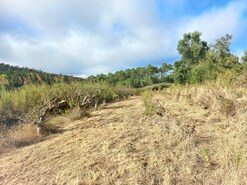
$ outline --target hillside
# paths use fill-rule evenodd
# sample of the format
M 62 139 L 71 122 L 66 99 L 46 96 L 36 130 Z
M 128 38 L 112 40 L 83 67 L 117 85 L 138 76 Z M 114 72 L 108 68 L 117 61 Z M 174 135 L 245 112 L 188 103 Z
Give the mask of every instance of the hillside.
M 59 82 L 69 82 L 82 81 L 83 79 L 71 76 L 48 73 L 38 70 L 26 68 L 27 67 L 22 67 L 7 65 L 9 64 L 0 63 L 0 86 L 3 85 L 8 89 L 11 89 L 20 87 L 24 85 L 31 84 L 43 84 L 41 83 L 50 84 L 48 85 L 53 84 Z
M 60 118 L 64 123 L 63 133 L 52 135 L 42 142 L 0 155 L 0 184 L 133 184 L 235 184 L 247 184 L 247 162 L 246 131 L 247 110 L 246 89 L 235 89 L 235 91 L 227 91 L 223 89 L 219 89 L 200 86 L 200 87 L 169 89 L 161 93 L 154 93 L 143 96 L 144 103 L 138 95 L 127 100 L 109 104 L 97 111 L 92 112 L 92 117 L 73 122 L 67 118 Z M 152 106 L 152 110 L 146 109 L 148 103 Z M 149 116 L 144 116 L 144 112 L 149 110 Z

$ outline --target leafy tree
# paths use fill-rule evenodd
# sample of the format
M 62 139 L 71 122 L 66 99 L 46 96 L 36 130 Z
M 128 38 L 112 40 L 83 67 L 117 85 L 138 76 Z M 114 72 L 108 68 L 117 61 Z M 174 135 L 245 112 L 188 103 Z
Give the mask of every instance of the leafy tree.
M 201 40 L 200 35 L 201 37 L 201 33 L 196 31 L 196 32 L 184 34 L 183 39 L 178 42 L 177 49 L 179 53 L 182 57 L 182 60 L 187 62 L 186 63 L 189 65 L 197 64 L 199 61 L 205 57 L 205 55 L 209 48 L 207 44 L 207 42 Z
M 158 68 L 152 65 L 148 65 L 146 68 L 146 69 L 147 72 L 150 76 L 156 74 L 154 73 L 158 73 Z
M 205 81 L 206 80 L 215 80 L 217 76 L 217 71 L 214 64 L 212 62 L 208 61 L 207 62 L 203 62 L 199 64 L 192 69 L 190 80 L 191 83 L 201 83 Z
M 188 83 L 189 83 L 191 69 L 186 63 L 184 60 L 179 60 L 174 63 L 174 79 L 175 83 L 183 84 Z
M 220 38 L 216 40 L 216 43 L 212 45 L 213 52 L 215 53 L 215 61 L 219 67 L 223 68 L 224 71 L 226 69 L 224 68 L 231 69 L 236 68 L 239 63 L 238 57 L 232 54 L 231 54 L 230 50 L 231 40 L 233 38 L 232 35 L 226 34 L 225 36 Z
M 226 34 L 225 37 L 222 37 L 216 40 L 216 43 L 213 45 L 212 46 L 214 50 L 218 55 L 218 57 L 224 58 L 230 55 L 231 55 L 230 52 L 229 46 L 231 45 L 230 39 L 231 40 L 233 38 L 232 35 Z
M 172 65 L 170 64 L 163 63 L 161 67 L 159 68 L 160 76 L 161 80 L 163 76 L 167 74 L 168 71 L 172 70 Z
M 184 34 L 183 39 L 182 39 L 178 42 L 177 49 L 179 53 L 181 56 L 181 60 L 174 63 L 174 79 L 176 83 L 180 83 L 182 84 L 191 82 L 190 81 L 191 71 L 194 66 L 199 64 L 205 57 L 209 49 L 207 42 L 201 40 L 200 35 L 201 37 L 201 32 L 194 32 L 192 33 L 188 33 Z

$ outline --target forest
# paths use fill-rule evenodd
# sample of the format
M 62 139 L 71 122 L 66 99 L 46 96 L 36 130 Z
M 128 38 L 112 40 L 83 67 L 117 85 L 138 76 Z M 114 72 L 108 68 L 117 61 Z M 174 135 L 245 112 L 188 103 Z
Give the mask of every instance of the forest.
M 22 86 L 30 84 L 34 84 L 38 85 L 45 84 L 50 85 L 56 83 L 63 82 L 68 83 L 78 81 L 83 81 L 83 79 L 67 75 L 47 73 L 40 70 L 30 69 L 26 67 L 13 66 L 8 64 L 0 63 L 0 86 L 4 87 L 7 89 L 13 89 L 18 88 Z

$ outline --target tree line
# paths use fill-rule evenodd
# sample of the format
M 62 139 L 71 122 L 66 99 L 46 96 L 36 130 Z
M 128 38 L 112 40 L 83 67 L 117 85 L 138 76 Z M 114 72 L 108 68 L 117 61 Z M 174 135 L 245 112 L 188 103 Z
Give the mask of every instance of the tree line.
M 164 62 L 159 67 L 151 65 L 151 64 L 145 67 L 140 67 L 124 70 L 120 70 L 113 73 L 92 75 L 85 79 L 78 78 L 70 76 L 52 74 L 32 69 L 11 66 L 6 64 L 0 63 L 0 86 L 5 86 L 8 90 L 32 83 L 37 84 L 45 83 L 50 85 L 59 82 L 66 82 L 81 81 L 89 83 L 94 83 L 103 82 L 113 86 L 127 86 L 135 88 L 140 88 L 149 85 L 160 83 L 175 83 L 179 84 L 194 83 L 201 83 L 210 80 L 215 80 L 219 74 L 229 71 L 239 74 L 247 70 L 247 51 L 245 51 L 241 59 L 231 53 L 230 48 L 232 38 L 232 35 L 227 34 L 220 38 L 215 40 L 215 43 L 209 44 L 201 39 L 201 33 L 196 31 L 192 33 L 185 33 L 182 39 L 178 41 L 177 48 L 178 51 L 181 56 L 181 59 L 171 64 Z
M 99 74 L 95 76 L 92 75 L 87 78 L 87 81 L 93 83 L 98 82 L 102 82 L 102 81 L 106 82 L 110 85 L 115 86 L 127 86 L 131 87 L 138 88 L 153 84 L 164 82 L 173 82 L 173 80 L 168 72 L 172 71 L 173 67 L 171 64 L 162 63 L 161 67 L 157 67 L 152 65 L 148 65 L 147 67 L 139 67 L 131 69 L 124 70 L 120 70 L 114 73 L 103 74 Z
M 247 70 L 247 51 L 245 51 L 243 57 L 240 59 L 236 56 L 230 52 L 230 48 L 232 36 L 228 34 L 216 40 L 214 44 L 209 44 L 201 39 L 201 33 L 196 31 L 196 32 L 184 34 L 182 39 L 178 41 L 177 48 L 178 51 L 181 56 L 180 60 L 174 62 L 174 64 L 168 64 L 164 62 L 160 67 L 149 65 L 146 67 L 139 67 L 134 69 L 121 70 L 114 73 L 103 74 L 99 74 L 95 76 L 92 75 L 87 78 L 87 81 L 92 82 L 99 82 L 104 81 L 111 85 L 122 85 L 137 88 L 145 86 L 163 82 L 180 84 L 193 83 L 201 83 L 205 81 L 211 80 L 215 80 L 219 74 L 221 74 L 227 71 L 231 71 L 237 74 L 239 74 Z
M 181 55 L 181 59 L 175 62 L 174 63 L 174 67 L 173 78 L 175 83 L 185 84 L 186 83 L 200 83 L 208 80 L 212 80 L 216 79 L 218 75 L 227 71 L 231 71 L 236 73 L 240 73 L 247 69 L 247 51 L 244 52 L 244 56 L 240 59 L 235 55 L 230 52 L 231 39 L 233 38 L 232 35 L 227 34 L 224 36 L 216 40 L 214 44 L 209 44 L 201 39 L 201 32 L 185 33 L 183 37 L 178 43 L 177 48 L 180 55 Z
M 44 72 L 39 70 L 31 69 L 24 67 L 14 66 L 2 63 L 0 63 L 0 90 L 3 86 L 7 89 L 11 89 L 18 88 L 24 85 L 31 84 L 45 84 L 52 85 L 52 84 L 60 82 L 64 82 L 68 83 L 76 81 L 83 81 L 83 79 L 71 76 L 54 74 Z

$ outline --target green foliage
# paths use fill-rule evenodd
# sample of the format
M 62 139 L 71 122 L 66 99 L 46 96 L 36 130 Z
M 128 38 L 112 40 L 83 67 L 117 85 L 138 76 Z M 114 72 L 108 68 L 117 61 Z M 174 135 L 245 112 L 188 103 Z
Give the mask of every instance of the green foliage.
M 215 80 L 220 75 L 229 71 L 234 71 L 238 72 L 235 75 L 239 74 L 247 68 L 244 66 L 244 62 L 240 65 L 238 57 L 230 53 L 230 49 L 229 48 L 231 43 L 232 35 L 227 34 L 219 39 L 217 39 L 215 44 L 211 44 L 210 48 L 208 47 L 206 42 L 200 40 L 201 33 L 197 32 L 185 34 L 184 35 L 183 39 L 178 42 L 178 50 L 182 58 L 174 63 L 174 73 L 173 75 L 175 83 L 183 84 L 190 83 L 201 83 L 205 81 Z M 246 61 L 247 57 L 243 56 L 241 61 Z
M 188 66 L 186 62 L 187 61 L 181 60 L 180 61 L 176 61 L 174 64 L 174 82 L 177 83 L 182 84 L 189 83 L 191 71 L 191 66 Z
M 209 48 L 207 45 L 207 42 L 203 41 L 200 39 L 201 33 L 197 32 L 193 32 L 193 33 L 184 34 L 183 39 L 178 42 L 178 44 L 177 48 L 182 57 L 182 59 L 174 63 L 174 79 L 175 83 L 183 84 L 191 82 L 190 81 L 192 69 L 195 65 L 198 65 L 201 60 L 204 59 Z
M 169 64 L 163 63 L 161 67 L 159 68 L 155 66 L 151 65 L 149 65 L 146 67 L 141 67 L 130 69 L 117 71 L 114 73 L 108 73 L 107 75 L 103 74 L 98 75 L 94 76 L 89 76 L 87 79 L 88 82 L 92 83 L 105 82 L 110 85 L 113 86 L 126 86 L 135 88 L 139 88 L 157 83 L 166 82 L 172 82 L 173 80 L 170 73 L 173 69 L 171 64 Z
M 23 68 L 16 66 L 11 66 L 7 64 L 0 63 L 0 89 L 2 85 L 3 86 L 8 89 L 14 89 L 29 84 L 33 84 L 40 85 L 44 83 L 45 84 L 51 85 L 55 83 L 63 82 L 68 83 L 80 81 L 83 81 L 83 79 L 70 76 L 53 74 L 27 68 Z
M 192 83 L 201 83 L 205 81 L 214 80 L 215 80 L 217 76 L 217 72 L 213 63 L 209 62 L 203 62 L 194 67 L 191 72 L 190 81 Z
M 243 71 L 247 71 L 247 50 L 243 52 L 245 53 L 244 54 L 241 58 L 242 63 L 242 67 Z
M 201 33 L 199 32 L 194 32 L 192 33 L 188 33 L 184 34 L 183 39 L 178 42 L 177 51 L 178 49 L 179 54 L 181 54 L 182 58 L 183 61 L 187 61 L 186 62 L 189 66 L 192 65 L 197 64 L 199 61 L 200 60 L 204 58 L 207 51 L 209 49 L 207 45 L 207 42 L 203 41 L 200 39 Z
M 7 75 L 3 74 L 0 74 L 0 86 L 4 86 L 9 84 L 8 80 L 7 79 Z
M 216 43 L 212 45 L 214 52 L 218 55 L 216 56 L 220 59 L 223 59 L 228 56 L 230 55 L 230 51 L 229 47 L 231 44 L 230 40 L 233 38 L 232 35 L 226 34 L 225 37 L 222 37 L 216 40 Z
M 243 156 L 241 152 L 237 152 L 236 157 L 236 162 L 237 166 L 240 166 L 243 159 Z
M 154 107 L 152 103 L 151 104 L 152 92 L 150 91 L 144 91 L 142 94 L 142 100 L 144 104 L 146 111 L 145 109 L 144 115 L 147 116 L 152 116 L 154 113 Z
M 235 83 L 237 79 L 237 77 L 240 75 L 234 70 L 227 70 L 223 72 L 219 74 L 218 74 L 216 82 L 218 85 L 226 87 L 231 87 L 233 83 Z
M 92 101 L 98 101 L 98 103 L 102 103 L 104 101 L 110 102 L 119 99 L 128 98 L 128 96 L 132 95 L 132 89 L 124 87 L 114 88 L 110 87 L 105 84 L 85 84 L 77 82 L 77 83 L 68 84 L 66 83 L 59 83 L 49 86 L 44 84 L 40 86 L 32 85 L 27 85 L 15 90 L 9 91 L 2 89 L 0 92 L 0 124 L 10 125 L 14 124 L 18 122 L 20 118 L 27 120 L 31 115 L 31 119 L 36 114 L 36 110 L 43 105 L 48 105 L 53 101 L 58 102 L 62 100 L 66 100 L 72 108 L 73 107 L 78 106 L 79 101 L 82 101 L 85 96 L 90 97 Z
M 209 160 L 209 153 L 207 149 L 202 149 L 200 152 L 201 159 L 205 162 L 208 162 Z

